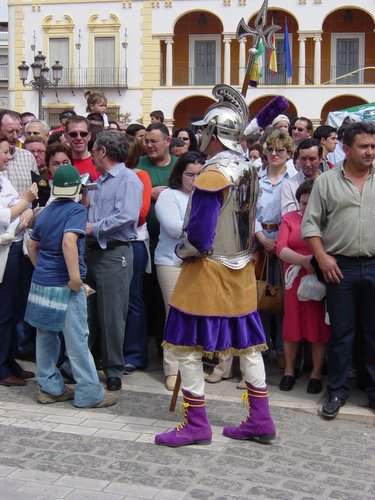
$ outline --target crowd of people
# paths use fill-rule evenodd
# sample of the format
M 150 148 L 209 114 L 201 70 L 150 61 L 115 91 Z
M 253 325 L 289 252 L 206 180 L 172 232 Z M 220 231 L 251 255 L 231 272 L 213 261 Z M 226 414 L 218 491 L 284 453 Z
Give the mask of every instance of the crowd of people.
M 292 391 L 302 368 L 311 371 L 306 391 L 315 395 L 323 390 L 322 374 L 326 369 L 328 396 L 320 412 L 327 418 L 334 418 L 349 396 L 348 370 L 356 367 L 359 383 L 367 390 L 370 407 L 375 408 L 375 334 L 374 330 L 375 246 L 373 215 L 375 140 L 375 126 L 372 122 L 345 123 L 338 129 L 324 125 L 314 128 L 311 119 L 278 114 L 265 129 L 243 136 L 248 117 L 226 105 L 234 114 L 234 129 L 221 122 L 223 109 L 221 102 L 210 108 L 210 122 L 204 120 L 171 132 L 165 124 L 162 110 L 151 112 L 149 125 L 134 123 L 125 128 L 107 117 L 105 95 L 91 92 L 87 97 L 87 116 L 78 116 L 72 109 L 60 113 L 60 126 L 54 129 L 28 111 L 0 110 L 0 386 L 23 386 L 35 373 L 24 370 L 17 360 L 36 352 L 39 404 L 73 400 L 76 407 L 101 407 L 116 404 L 116 391 L 121 389 L 123 375 L 148 367 L 148 339 L 153 336 L 163 360 L 166 389 L 173 391 L 180 370 L 186 413 L 181 427 L 155 437 L 158 445 L 208 444 L 212 433 L 205 411 L 204 380 L 213 384 L 233 375 L 233 356 L 240 356 L 242 381 L 252 412 L 240 426 L 224 428 L 227 437 L 270 442 L 277 433 L 269 411 L 264 360 L 272 349 L 281 372 L 279 390 Z M 286 276 L 293 276 L 286 285 L 283 311 L 273 314 L 256 310 L 256 280 L 265 261 L 267 279 L 271 285 L 281 286 Z M 326 287 L 324 298 L 299 300 L 300 287 L 310 275 Z M 213 373 L 204 375 L 201 356 L 219 357 Z M 243 107 L 242 97 L 229 87 L 233 102 Z M 105 372 L 106 388 L 100 384 L 97 370 Z M 76 383 L 74 392 L 68 383 Z

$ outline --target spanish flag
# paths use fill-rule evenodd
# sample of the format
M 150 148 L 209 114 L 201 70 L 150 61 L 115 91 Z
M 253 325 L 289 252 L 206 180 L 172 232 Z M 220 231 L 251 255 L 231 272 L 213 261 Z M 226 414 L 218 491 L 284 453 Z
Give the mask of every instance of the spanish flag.
M 275 50 L 270 50 L 269 53 L 269 68 L 271 72 L 272 76 L 276 76 L 277 72 L 277 62 L 276 47 L 275 34 L 273 34 L 271 38 L 272 45 L 275 47 Z

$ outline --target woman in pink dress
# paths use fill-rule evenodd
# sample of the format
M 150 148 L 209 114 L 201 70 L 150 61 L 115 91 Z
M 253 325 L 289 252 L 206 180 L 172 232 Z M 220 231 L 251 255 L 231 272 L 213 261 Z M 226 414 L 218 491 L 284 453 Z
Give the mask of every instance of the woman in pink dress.
M 321 372 L 325 357 L 326 347 L 330 331 L 329 327 L 325 322 L 325 301 L 299 301 L 297 291 L 302 277 L 314 272 L 311 262 L 312 255 L 308 244 L 302 239 L 301 232 L 302 219 L 312 189 L 313 181 L 306 181 L 297 188 L 296 197 L 300 206 L 300 210 L 286 213 L 283 217 L 277 240 L 276 253 L 286 264 L 286 269 L 290 265 L 300 265 L 301 269 L 293 283 L 292 288 L 285 290 L 284 309 L 283 334 L 285 361 L 285 370 L 279 385 L 280 390 L 290 391 L 295 384 L 294 371 L 295 362 L 300 342 L 306 340 L 312 343 L 312 350 L 313 366 L 307 388 L 307 393 L 316 394 L 322 391 Z

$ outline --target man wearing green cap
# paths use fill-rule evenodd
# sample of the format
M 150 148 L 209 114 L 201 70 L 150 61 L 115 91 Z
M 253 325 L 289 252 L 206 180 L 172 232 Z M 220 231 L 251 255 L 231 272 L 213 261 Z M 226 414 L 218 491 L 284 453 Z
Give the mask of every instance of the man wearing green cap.
M 83 259 L 87 212 L 83 206 L 77 203 L 81 186 L 81 179 L 78 171 L 73 165 L 63 165 L 58 168 L 54 176 L 52 191 L 53 200 L 38 217 L 29 242 L 29 256 L 35 268 L 33 275 L 25 317 L 26 321 L 37 328 L 36 354 L 38 371 L 38 402 L 44 404 L 52 403 L 74 399 L 74 405 L 81 408 L 110 406 L 116 402 L 116 397 L 112 394 L 105 392 L 99 381 L 94 362 L 88 347 L 88 334 L 86 296 L 83 284 L 87 269 Z M 70 360 L 73 376 L 77 383 L 75 391 L 66 386 L 62 376 L 56 365 L 60 351 L 59 331 L 63 332 L 67 353 Z

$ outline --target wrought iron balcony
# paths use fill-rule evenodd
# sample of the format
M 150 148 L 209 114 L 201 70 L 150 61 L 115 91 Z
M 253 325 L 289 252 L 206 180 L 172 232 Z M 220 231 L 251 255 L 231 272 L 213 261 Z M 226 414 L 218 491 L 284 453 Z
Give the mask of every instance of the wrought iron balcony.
M 122 67 L 120 68 L 64 68 L 62 72 L 62 76 L 58 86 L 60 88 L 88 88 L 92 87 L 99 88 L 127 88 L 127 68 Z
M 208 69 L 190 67 L 184 62 L 173 62 L 173 86 L 211 86 L 224 80 L 224 69 L 219 67 Z M 358 66 L 350 71 L 346 72 L 342 68 L 338 68 L 334 66 L 326 66 L 322 63 L 321 84 L 328 85 L 374 85 L 375 77 L 375 67 L 371 66 Z M 263 74 L 258 84 L 261 86 L 292 86 L 299 85 L 299 70 L 298 63 L 293 64 L 293 76 L 289 78 L 286 73 L 286 69 L 285 64 L 278 63 L 277 67 L 278 71 L 273 75 L 267 66 L 263 67 Z M 311 64 L 307 64 L 304 69 L 305 75 L 305 85 L 314 85 L 314 66 Z M 230 69 L 230 85 L 239 85 L 243 83 L 239 81 L 239 67 L 233 65 Z M 166 78 L 165 69 L 161 70 L 161 86 L 166 86 Z

